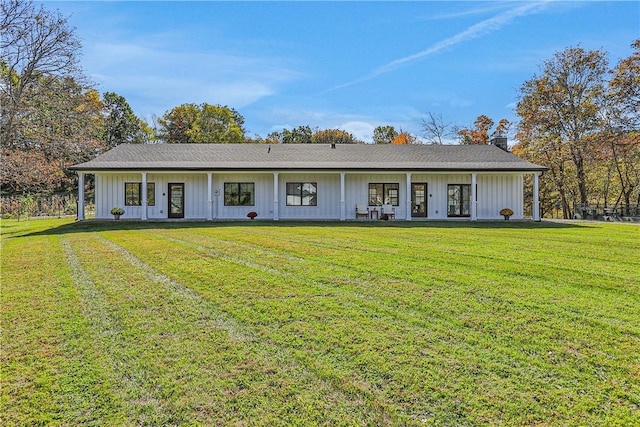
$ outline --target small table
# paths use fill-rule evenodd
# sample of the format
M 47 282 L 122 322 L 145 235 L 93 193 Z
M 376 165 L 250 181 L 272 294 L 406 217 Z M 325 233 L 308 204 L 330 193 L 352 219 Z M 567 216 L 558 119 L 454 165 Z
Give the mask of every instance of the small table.
M 375 208 L 370 211 L 370 219 L 374 219 L 374 215 L 376 220 L 379 219 L 378 210 L 379 209 Z

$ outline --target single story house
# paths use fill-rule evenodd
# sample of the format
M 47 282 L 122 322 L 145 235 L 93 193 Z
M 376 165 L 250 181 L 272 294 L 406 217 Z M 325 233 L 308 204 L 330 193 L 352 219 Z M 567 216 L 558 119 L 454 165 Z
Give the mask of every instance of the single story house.
M 79 176 L 79 221 L 84 219 L 84 178 L 87 173 L 95 176 L 95 214 L 97 218 L 111 218 L 110 212 L 115 206 L 125 210 L 124 218 L 141 220 L 179 218 L 198 220 L 221 220 L 246 219 L 248 212 L 256 212 L 259 219 L 349 220 L 359 218 L 379 218 L 385 204 L 387 217 L 397 220 L 436 219 L 501 219 L 500 209 L 511 208 L 514 220 L 524 218 L 524 175 L 533 175 L 533 220 L 539 221 L 538 177 L 546 168 L 526 161 L 495 145 L 455 145 L 281 144 L 122 144 L 88 162 L 72 166 Z

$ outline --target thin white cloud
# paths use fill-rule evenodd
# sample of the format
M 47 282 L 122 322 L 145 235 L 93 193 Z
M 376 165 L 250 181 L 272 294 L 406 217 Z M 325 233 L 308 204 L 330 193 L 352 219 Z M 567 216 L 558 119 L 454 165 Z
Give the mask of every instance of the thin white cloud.
M 484 5 L 480 7 L 449 13 L 444 13 L 432 15 L 422 20 L 428 21 L 445 20 L 450 19 L 476 15 L 508 9 L 511 3 L 495 2 L 488 5 Z
M 446 49 L 469 40 L 475 39 L 498 30 L 516 18 L 536 13 L 546 7 L 549 1 L 528 3 L 509 10 L 480 22 L 453 36 L 436 43 L 423 51 L 392 61 L 377 68 L 367 75 L 352 81 L 333 87 L 327 91 L 332 91 L 374 79 L 379 76 L 393 71 L 397 69 L 436 54 Z
M 136 111 L 143 115 L 156 114 L 161 115 L 165 110 L 157 111 L 156 107 L 171 108 L 182 103 L 207 103 L 231 105 L 235 108 L 242 108 L 277 92 L 280 85 L 301 78 L 302 74 L 289 68 L 280 58 L 254 56 L 215 51 L 177 51 L 147 43 L 117 42 L 103 42 L 91 43 L 86 47 L 85 66 L 93 80 L 106 90 L 113 91 L 125 97 Z

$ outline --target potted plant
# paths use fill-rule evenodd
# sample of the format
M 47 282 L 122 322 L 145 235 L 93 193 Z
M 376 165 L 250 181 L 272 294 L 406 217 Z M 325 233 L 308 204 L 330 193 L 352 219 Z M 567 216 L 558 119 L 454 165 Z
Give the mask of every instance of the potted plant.
M 505 220 L 509 220 L 510 216 L 514 214 L 513 210 L 509 208 L 504 208 L 498 213 L 503 216 Z
M 116 207 L 112 208 L 110 212 L 114 217 L 117 220 L 119 220 L 121 215 L 122 215 L 126 212 L 121 208 Z
M 253 220 L 259 215 L 256 212 L 252 211 L 248 213 L 247 216 L 249 218 L 252 220 Z

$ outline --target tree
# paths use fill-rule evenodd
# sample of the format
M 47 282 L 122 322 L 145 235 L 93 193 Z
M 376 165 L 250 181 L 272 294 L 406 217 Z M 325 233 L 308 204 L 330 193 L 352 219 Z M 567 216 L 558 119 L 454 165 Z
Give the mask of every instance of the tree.
M 108 147 L 111 148 L 123 143 L 141 143 L 145 142 L 145 132 L 143 129 L 143 123 L 135 115 L 124 97 L 112 92 L 106 92 L 103 97 L 105 116 L 105 122 L 104 139 Z
M 616 203 L 622 199 L 628 213 L 630 210 L 632 193 L 638 193 L 637 207 L 640 207 L 640 153 L 640 38 L 632 44 L 634 51 L 630 57 L 620 61 L 612 72 L 613 78 L 609 81 L 607 110 L 604 116 L 607 124 L 606 151 L 615 170 L 620 186 L 620 195 Z
M 21 132 L 16 131 L 20 117 L 28 114 L 25 99 L 33 90 L 35 85 L 41 87 L 46 82 L 41 80 L 41 76 L 55 76 L 61 78 L 72 77 L 78 83 L 84 79 L 78 67 L 78 56 L 81 46 L 74 33 L 74 29 L 68 26 L 67 19 L 59 13 L 46 10 L 42 4 L 38 9 L 30 2 L 24 2 L 17 0 L 1 0 L 0 5 L 1 12 L 0 25 L 1 42 L 0 47 L 0 70 L 2 81 L 0 85 L 1 97 L 0 101 L 2 117 L 0 129 L 0 138 L 5 146 L 15 146 L 20 144 Z
M 282 143 L 293 144 L 312 143 L 313 132 L 310 126 L 306 125 L 302 125 L 290 130 L 283 128 L 282 135 Z
M 283 133 L 281 132 L 274 131 L 270 133 L 269 133 L 265 139 L 264 142 L 270 144 L 279 144 L 284 143 L 283 138 Z
M 422 119 L 422 130 L 428 144 L 437 145 L 441 145 L 445 143 L 445 138 L 451 134 L 453 127 L 452 123 L 444 121 L 441 115 L 435 116 L 430 112 L 427 112 L 428 117 Z
M 417 138 L 409 133 L 401 130 L 399 134 L 389 143 L 392 144 L 397 145 L 408 144 L 416 144 L 417 142 Z
M 3 191 L 11 193 L 31 192 L 42 193 L 66 190 L 70 187 L 74 179 L 74 175 L 66 171 L 67 166 L 89 160 L 105 149 L 101 136 L 103 132 L 102 104 L 98 93 L 91 89 L 86 89 L 70 77 L 41 76 L 38 80 L 32 83 L 23 100 L 24 111 L 28 113 L 18 116 L 13 128 L 17 135 L 12 145 L 2 145 L 1 183 Z
M 376 144 L 388 144 L 395 139 L 398 135 L 398 133 L 393 126 L 386 125 L 388 126 L 378 126 L 374 129 L 373 136 L 373 142 Z
M 160 138 L 169 143 L 241 143 L 246 141 L 244 134 L 244 118 L 235 110 L 226 106 L 214 105 L 204 103 L 200 105 L 186 104 L 175 107 L 158 120 L 160 128 Z
M 630 45 L 635 49 L 630 57 L 620 61 L 614 70 L 612 70 L 613 77 L 610 81 L 608 95 L 611 102 L 613 116 L 618 124 L 622 129 L 627 131 L 640 129 L 640 38 Z
M 197 105 L 193 104 L 184 104 L 175 107 L 164 114 L 158 121 L 160 138 L 167 143 L 188 143 L 193 142 L 190 137 L 189 131 L 193 126 L 199 113 L 199 109 Z
M 568 184 L 568 178 L 575 179 L 577 194 L 580 203 L 586 205 L 589 200 L 588 180 L 586 175 L 588 163 L 595 157 L 594 137 L 601 131 L 603 122 L 599 116 L 605 90 L 605 77 L 607 70 L 607 62 L 606 55 L 599 51 L 586 51 L 581 48 L 570 48 L 554 55 L 553 59 L 545 61 L 541 76 L 535 76 L 521 87 L 517 112 L 521 118 L 518 134 L 519 144 L 528 152 L 547 159 L 546 165 L 550 167 L 561 195 L 565 218 L 570 215 L 566 191 L 571 188 Z M 563 165 L 562 174 L 558 166 Z
M 348 144 L 363 143 L 356 139 L 353 135 L 348 132 L 342 130 L 336 129 L 327 129 L 325 130 L 317 130 L 312 137 L 312 142 L 320 144 Z
M 501 119 L 493 133 L 489 132 L 494 125 L 494 121 L 486 115 L 480 115 L 475 119 L 473 129 L 465 128 L 456 130 L 460 138 L 460 144 L 465 145 L 489 145 L 491 136 L 496 135 L 505 136 L 511 123 L 506 119 Z

